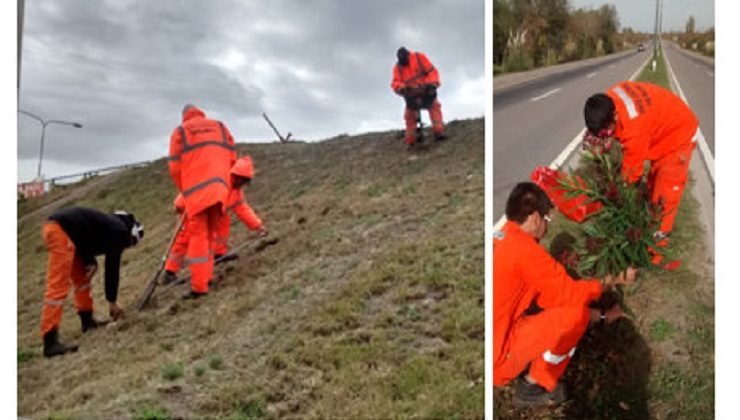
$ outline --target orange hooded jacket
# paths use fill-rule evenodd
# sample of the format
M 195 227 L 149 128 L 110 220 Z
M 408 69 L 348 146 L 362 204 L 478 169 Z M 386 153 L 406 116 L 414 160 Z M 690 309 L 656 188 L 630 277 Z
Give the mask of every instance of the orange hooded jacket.
M 698 120 L 686 103 L 679 97 L 664 88 L 649 83 L 625 81 L 612 86 L 606 93 L 615 103 L 618 120 L 614 136 L 622 143 L 624 155 L 622 172 L 629 182 L 635 182 L 643 175 L 644 160 L 655 161 L 690 144 L 699 124 Z
M 510 334 L 514 326 L 535 298 L 538 306 L 546 311 L 551 308 L 582 305 L 586 305 L 592 300 L 598 299 L 601 294 L 601 285 L 598 280 L 584 281 L 574 281 L 566 272 L 565 268 L 548 253 L 533 236 L 522 230 L 519 224 L 509 220 L 500 231 L 494 233 L 494 250 L 493 254 L 494 268 L 494 346 L 493 350 L 494 366 L 494 385 L 504 386 L 510 379 L 498 374 L 496 368 L 504 362 L 511 346 Z
M 440 78 L 437 70 L 427 57 L 426 55 L 420 52 L 410 52 L 409 57 L 409 64 L 406 66 L 395 65 L 393 71 L 393 79 L 391 85 L 393 91 L 397 92 L 404 88 L 412 88 L 430 84 L 440 87 Z
M 225 205 L 231 185 L 229 172 L 236 159 L 236 153 L 233 137 L 223 123 L 206 118 L 205 113 L 196 107 L 192 107 L 183 114 L 182 124 L 173 131 L 170 139 L 169 168 L 172 179 L 184 197 L 186 213 L 190 217 L 215 204 Z
M 226 204 L 227 208 L 233 211 L 242 222 L 251 230 L 258 230 L 262 225 L 262 221 L 248 204 L 247 204 L 244 193 L 242 189 L 232 189 L 229 194 Z

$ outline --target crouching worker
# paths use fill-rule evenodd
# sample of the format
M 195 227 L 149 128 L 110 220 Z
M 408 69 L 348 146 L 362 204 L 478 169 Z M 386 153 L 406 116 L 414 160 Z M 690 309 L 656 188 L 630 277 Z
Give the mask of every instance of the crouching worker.
M 589 308 L 589 303 L 600 298 L 601 294 L 615 284 L 628 284 L 634 282 L 635 270 L 631 269 L 616 278 L 609 276 L 601 281 L 597 279 L 574 281 L 566 272 L 565 268 L 551 256 L 539 242 L 546 234 L 550 220 L 549 213 L 553 205 L 543 190 L 533 183 L 525 182 L 517 185 L 509 196 L 506 206 L 506 216 L 508 220 L 501 230 L 494 233 L 494 322 L 494 386 L 503 386 L 516 379 L 515 403 L 520 406 L 537 406 L 565 401 L 565 388 L 558 381 L 575 352 L 577 345 L 589 324 L 601 320 L 611 322 L 625 315 L 617 304 L 604 312 Z M 525 313 L 534 301 L 543 311 L 530 316 Z
M 64 303 L 71 283 L 75 286 L 74 293 L 75 306 L 81 321 L 81 328 L 83 333 L 96 328 L 103 324 L 93 317 L 93 303 L 90 287 L 90 282 L 97 269 L 96 255 L 105 255 L 105 293 L 109 306 L 109 314 L 115 321 L 124 315 L 124 311 L 116 304 L 119 284 L 119 271 L 122 251 L 127 248 L 136 244 L 144 235 L 143 228 L 132 214 L 123 211 L 107 214 L 94 209 L 82 207 L 72 207 L 57 211 L 49 217 L 43 226 L 43 237 L 48 251 L 47 284 L 41 318 L 41 333 L 44 345 L 43 353 L 45 357 L 51 357 L 77 350 L 77 346 L 66 346 L 59 341 L 58 328 L 61 321 Z

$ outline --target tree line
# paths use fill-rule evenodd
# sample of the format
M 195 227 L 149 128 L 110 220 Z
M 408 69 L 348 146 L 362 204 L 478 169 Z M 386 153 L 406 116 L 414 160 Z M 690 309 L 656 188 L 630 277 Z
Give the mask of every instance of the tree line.
M 714 57 L 715 49 L 715 41 L 714 37 L 715 33 L 714 26 L 702 32 L 696 31 L 696 24 L 694 16 L 690 16 L 687 21 L 684 32 L 673 32 L 666 35 L 668 37 L 679 44 L 683 48 L 696 51 L 708 56 Z
M 573 9 L 567 0 L 494 0 L 493 50 L 494 62 L 494 73 L 519 71 L 532 68 L 605 55 L 624 49 L 632 48 L 649 39 L 650 34 L 638 33 L 628 28 L 620 32 L 620 24 L 616 6 L 607 3 L 596 9 Z

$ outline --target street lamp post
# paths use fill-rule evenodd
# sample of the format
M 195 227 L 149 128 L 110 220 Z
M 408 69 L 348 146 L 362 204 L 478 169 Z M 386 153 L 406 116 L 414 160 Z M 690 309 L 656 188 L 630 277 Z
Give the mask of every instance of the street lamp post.
M 45 120 L 38 116 L 30 112 L 23 110 L 18 109 L 18 112 L 28 116 L 34 119 L 39 122 L 42 126 L 42 131 L 40 143 L 39 156 L 38 169 L 37 174 L 37 178 L 41 179 L 41 173 L 43 154 L 44 146 L 45 132 L 47 125 L 53 124 L 66 125 L 71 126 L 77 128 L 82 128 L 82 124 L 77 122 L 73 122 L 61 120 Z

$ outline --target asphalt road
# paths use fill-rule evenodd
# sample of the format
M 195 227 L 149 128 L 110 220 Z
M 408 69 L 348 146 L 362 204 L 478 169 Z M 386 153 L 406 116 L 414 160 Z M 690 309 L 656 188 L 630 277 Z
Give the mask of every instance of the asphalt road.
M 713 155 L 715 150 L 714 111 L 714 90 L 715 86 L 714 65 L 708 63 L 682 51 L 677 45 L 672 42 L 663 41 L 663 49 L 689 104 L 699 120 L 701 130 Z
M 648 58 L 650 51 L 622 55 L 595 65 L 588 65 L 519 85 L 494 94 L 493 130 L 494 154 L 494 189 L 493 193 L 494 223 L 503 215 L 506 199 L 516 183 L 529 180 L 530 173 L 536 166 L 549 165 L 584 127 L 583 116 L 583 104 L 591 94 L 604 91 L 617 82 L 629 79 Z M 674 64 L 674 72 L 678 70 Z

